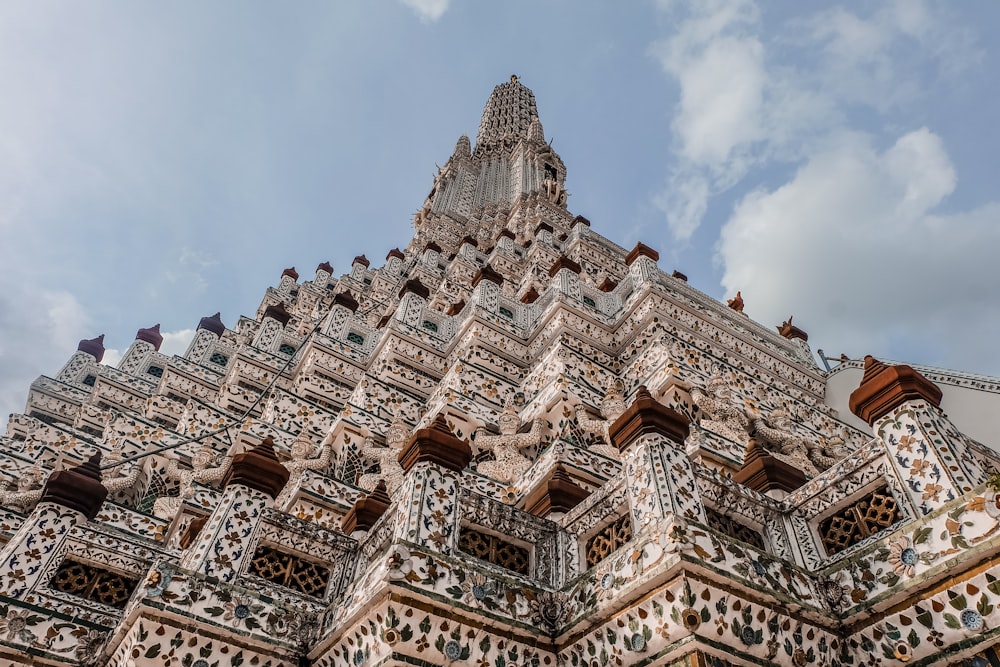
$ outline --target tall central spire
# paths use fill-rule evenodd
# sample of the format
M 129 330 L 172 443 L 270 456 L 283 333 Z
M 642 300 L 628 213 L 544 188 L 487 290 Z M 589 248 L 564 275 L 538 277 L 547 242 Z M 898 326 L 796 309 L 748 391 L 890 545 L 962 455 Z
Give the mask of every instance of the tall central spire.
M 517 75 L 512 75 L 510 81 L 496 86 L 486 104 L 483 111 L 476 142 L 476 154 L 480 155 L 498 148 L 509 147 L 519 140 L 529 138 L 529 131 L 533 122 L 540 124 L 534 95 L 530 89 L 519 82 Z
M 451 156 L 435 177 L 433 186 L 421 209 L 414 218 L 416 233 L 410 245 L 419 246 L 430 241 L 453 252 L 461 239 L 467 236 L 490 241 L 503 229 L 516 233 L 527 225 L 544 220 L 553 228 L 564 226 L 572 219 L 567 210 L 567 193 L 564 188 L 566 169 L 561 159 L 546 141 L 537 108 L 534 94 L 513 75 L 509 81 L 496 86 L 484 106 L 474 150 L 466 134 L 460 137 Z M 529 217 L 527 207 L 536 209 Z

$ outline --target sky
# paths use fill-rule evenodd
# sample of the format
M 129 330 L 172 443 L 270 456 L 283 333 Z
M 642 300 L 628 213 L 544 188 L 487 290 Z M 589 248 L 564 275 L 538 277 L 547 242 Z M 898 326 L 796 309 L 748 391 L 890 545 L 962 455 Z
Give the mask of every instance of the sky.
M 226 325 L 255 310 L 267 286 L 278 284 L 282 268 L 295 266 L 305 280 L 325 260 L 340 274 L 363 252 L 378 266 L 390 248 L 407 245 L 413 216 L 462 132 L 474 139 L 481 111 L 493 87 L 515 74 L 534 91 L 545 132 L 568 167 L 569 210 L 589 217 L 595 230 L 629 249 L 639 240 L 661 251 L 660 268 L 685 272 L 692 286 L 720 300 L 741 291 L 747 315 L 768 327 L 791 316 L 829 356 L 875 356 L 999 376 L 1000 358 L 993 350 L 1000 331 L 1000 225 L 998 97 L 1000 2 L 818 2 L 733 0 L 602 2 L 587 0 L 389 0 L 359 3 L 237 1 L 199 2 L 0 2 L 0 414 L 23 411 L 29 383 L 40 374 L 54 376 L 83 339 L 106 333 L 107 362 L 115 363 L 140 328 L 161 323 L 165 353 L 182 353 L 200 317 L 220 311 Z

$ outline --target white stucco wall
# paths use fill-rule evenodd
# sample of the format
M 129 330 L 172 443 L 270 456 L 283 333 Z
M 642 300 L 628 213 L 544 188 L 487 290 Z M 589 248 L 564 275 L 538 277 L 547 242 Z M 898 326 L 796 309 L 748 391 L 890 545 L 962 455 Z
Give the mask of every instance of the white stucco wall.
M 941 408 L 956 427 L 971 438 L 1000 451 L 1000 378 L 974 375 L 910 364 L 914 369 L 931 379 L 942 391 Z M 827 378 L 826 403 L 837 410 L 841 419 L 868 432 L 871 428 L 849 411 L 849 396 L 859 386 L 863 373 L 863 361 L 853 360 L 841 364 L 833 369 Z M 901 363 L 882 360 L 889 364 Z

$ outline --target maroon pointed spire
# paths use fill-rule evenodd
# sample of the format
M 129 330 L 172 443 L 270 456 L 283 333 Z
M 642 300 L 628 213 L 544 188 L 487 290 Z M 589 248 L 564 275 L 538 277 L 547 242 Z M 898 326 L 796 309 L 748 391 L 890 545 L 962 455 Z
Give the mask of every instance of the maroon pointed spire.
M 644 384 L 638 388 L 633 403 L 610 425 L 608 433 L 612 442 L 620 451 L 624 451 L 640 436 L 653 433 L 664 436 L 677 445 L 682 447 L 689 433 L 689 420 L 683 415 L 655 400 Z
M 352 507 L 343 517 L 341 525 L 342 532 L 348 535 L 356 531 L 369 531 L 385 512 L 391 503 L 384 480 L 380 480 L 375 488 L 367 495 L 360 496 Z
M 735 482 L 762 493 L 766 493 L 773 490 L 791 492 L 802 486 L 807 480 L 802 470 L 774 457 L 755 439 L 751 438 L 745 454 L 743 465 L 732 477 Z
M 163 341 L 163 337 L 160 333 L 160 324 L 158 323 L 150 328 L 138 329 L 136 336 L 136 340 L 141 340 L 149 343 L 153 345 L 154 349 L 158 351 Z
M 862 380 L 858 388 L 849 397 L 849 407 L 853 413 L 871 425 L 876 421 L 904 403 L 914 400 L 924 400 L 935 407 L 939 406 L 943 395 L 939 387 L 908 365 L 889 366 L 868 354 L 865 358 L 865 368 Z
M 92 339 L 85 339 L 80 341 L 77 349 L 93 356 L 98 363 L 102 361 L 105 352 L 105 348 L 103 342 L 105 335 L 102 334 L 97 337 Z
M 370 262 L 365 255 L 359 255 L 354 258 L 352 265 L 357 263 L 363 264 L 366 268 L 370 266 Z
M 402 251 L 397 248 L 394 248 L 388 252 L 385 259 L 388 260 L 392 257 L 399 258 L 401 260 L 405 260 L 405 255 Z
M 353 312 L 357 311 L 359 304 L 349 291 L 338 292 L 334 297 L 333 302 L 334 306 L 339 305 L 347 308 Z
M 51 474 L 46 482 L 39 502 L 52 502 L 82 513 L 90 520 L 96 516 L 108 493 L 107 489 L 102 485 L 100 468 L 101 453 L 99 450 L 83 463 L 70 469 L 57 471 Z
M 634 248 L 630 251 L 626 257 L 626 265 L 630 266 L 641 256 L 650 257 L 654 262 L 659 260 L 659 253 L 654 249 L 640 242 L 638 242 Z
M 202 329 L 210 331 L 220 337 L 225 333 L 226 327 L 221 319 L 221 313 L 217 311 L 214 315 L 201 318 L 198 325 L 197 329 L 201 330 Z
M 456 437 L 449 428 L 445 416 L 439 412 L 430 426 L 416 431 L 402 449 L 397 459 L 406 472 L 419 462 L 429 462 L 457 472 L 464 470 L 472 459 L 471 448 L 467 442 Z
M 288 276 L 292 278 L 294 281 L 298 281 L 299 275 L 296 270 L 294 266 L 284 269 L 282 273 L 282 277 Z
M 286 310 L 284 304 L 279 302 L 277 305 L 268 306 L 264 312 L 264 318 L 270 317 L 276 320 L 282 324 L 282 326 L 286 325 L 291 318 L 291 314 Z
M 328 261 L 324 261 L 317 266 L 316 271 L 324 271 L 329 274 L 333 275 L 333 267 Z
M 246 452 L 235 456 L 223 482 L 223 487 L 227 487 L 231 484 L 239 484 L 262 492 L 269 495 L 273 498 L 277 496 L 289 479 L 289 471 L 280 463 L 274 450 L 273 436 L 268 436 L 260 443 Z

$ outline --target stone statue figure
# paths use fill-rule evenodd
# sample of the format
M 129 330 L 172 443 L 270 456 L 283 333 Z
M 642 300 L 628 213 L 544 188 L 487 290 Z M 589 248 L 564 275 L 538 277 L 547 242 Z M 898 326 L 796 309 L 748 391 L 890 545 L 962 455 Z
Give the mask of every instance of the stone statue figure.
M 301 431 L 290 447 L 291 459 L 281 463 L 289 472 L 289 479 L 275 500 L 275 505 L 279 506 L 285 502 L 299 486 L 302 478 L 307 470 L 322 470 L 328 466 L 331 455 L 331 445 L 325 441 L 320 445 L 318 455 L 313 458 L 308 458 L 313 454 L 315 449 L 306 433 Z
M 844 439 L 836 435 L 821 441 L 809 441 L 795 434 L 790 414 L 785 408 L 777 408 L 766 420 L 760 417 L 754 418 L 754 435 L 760 438 L 765 447 L 785 455 L 791 463 L 798 465 L 807 475 L 814 476 L 831 467 L 850 453 Z
M 118 466 L 106 468 L 101 471 L 102 483 L 110 495 L 124 490 L 133 488 L 140 474 L 148 466 L 149 458 L 145 458 L 140 466 L 135 460 Z M 117 463 L 124 458 L 122 450 L 124 444 L 122 440 L 116 439 L 109 453 L 102 462 L 102 466 Z
M 531 461 L 519 452 L 522 448 L 540 444 L 542 423 L 537 419 L 533 420 L 532 427 L 528 433 L 519 434 L 520 419 L 513 405 L 508 403 L 498 418 L 500 435 L 492 435 L 482 427 L 477 429 L 475 442 L 482 451 L 492 451 L 495 460 L 481 462 L 477 468 L 480 473 L 504 483 L 510 483 L 517 479 L 530 465 Z
M 587 433 L 600 437 L 604 444 L 590 445 L 589 450 L 607 457 L 615 459 L 619 458 L 618 450 L 613 446 L 609 434 L 610 425 L 625 411 L 625 404 L 622 390 L 618 382 L 612 379 L 609 383 L 603 400 L 601 404 L 601 414 L 604 419 L 591 419 L 583 405 L 578 405 L 576 409 L 576 416 L 579 426 Z
M 156 499 L 153 506 L 153 514 L 161 518 L 172 519 L 176 514 L 184 500 L 193 496 L 195 482 L 205 485 L 221 481 L 224 477 L 232 460 L 231 456 L 222 457 L 218 466 L 211 467 L 215 460 L 215 455 L 210 445 L 205 444 L 191 457 L 192 469 L 181 469 L 177 459 L 171 459 L 165 473 L 167 478 L 178 480 L 179 484 L 179 496 L 162 496 Z
M 758 416 L 753 419 L 753 434 L 759 439 L 766 449 L 782 454 L 788 462 L 799 468 L 807 475 L 811 477 L 819 474 L 820 470 L 812 460 L 809 443 L 795 433 L 791 424 L 790 414 L 783 408 L 778 408 L 766 419 Z
M 379 469 L 379 473 L 368 473 L 361 476 L 358 481 L 358 486 L 370 492 L 377 486 L 380 479 L 385 481 L 387 493 L 391 496 L 398 489 L 404 479 L 404 472 L 398 461 L 398 457 L 410 434 L 410 428 L 407 423 L 397 416 L 388 427 L 386 434 L 386 446 L 378 446 L 371 437 L 367 437 L 359 455 L 364 459 L 377 462 Z
M 7 488 L 0 490 L 0 505 L 20 511 L 27 511 L 35 505 L 42 495 L 45 480 L 47 476 L 39 465 L 34 465 L 22 474 L 17 480 L 16 485 L 12 488 Z
M 752 421 L 743 406 L 734 401 L 731 389 L 722 374 L 716 371 L 708 380 L 707 392 L 699 387 L 694 387 L 691 391 L 692 400 L 701 410 L 703 414 L 699 423 L 704 428 L 744 446 L 748 445 L 749 430 Z

